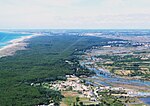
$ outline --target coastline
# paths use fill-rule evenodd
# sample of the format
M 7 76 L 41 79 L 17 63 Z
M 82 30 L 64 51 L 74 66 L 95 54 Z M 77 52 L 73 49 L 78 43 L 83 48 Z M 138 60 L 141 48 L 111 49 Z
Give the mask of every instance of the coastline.
M 28 36 L 23 36 L 19 38 L 11 40 L 12 41 L 7 42 L 7 45 L 1 48 L 0 49 L 0 59 L 2 57 L 11 56 L 15 54 L 17 52 L 15 51 L 22 50 L 26 50 L 26 46 L 29 44 L 26 42 L 25 41 L 30 39 L 34 37 L 40 36 L 43 34 L 34 33 Z

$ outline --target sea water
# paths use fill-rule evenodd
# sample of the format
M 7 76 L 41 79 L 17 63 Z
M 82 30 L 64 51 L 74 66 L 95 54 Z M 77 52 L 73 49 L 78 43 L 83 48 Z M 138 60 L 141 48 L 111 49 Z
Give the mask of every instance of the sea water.
M 9 44 L 10 41 L 16 39 L 20 38 L 24 36 L 28 36 L 32 35 L 28 33 L 23 33 L 17 32 L 19 33 L 15 32 L 0 32 L 0 48 L 1 48 Z

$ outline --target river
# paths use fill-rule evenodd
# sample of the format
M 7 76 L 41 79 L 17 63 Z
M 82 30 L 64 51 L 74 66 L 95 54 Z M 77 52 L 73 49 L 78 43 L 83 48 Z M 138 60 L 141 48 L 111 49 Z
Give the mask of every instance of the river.
M 126 84 L 135 85 L 140 87 L 141 86 L 145 86 L 150 87 L 150 81 L 143 81 L 136 79 L 137 80 L 133 79 L 128 79 L 122 78 L 116 75 L 114 75 L 111 73 L 107 72 L 103 69 L 100 69 L 92 68 L 86 65 L 90 63 L 89 62 L 87 63 L 81 62 L 81 64 L 80 62 L 81 66 L 86 67 L 90 70 L 92 70 L 97 74 L 91 77 L 92 78 L 94 82 L 99 83 L 102 85 L 107 86 L 112 86 L 110 85 L 114 83 L 121 84 Z M 150 97 L 146 97 L 144 98 L 140 98 L 140 101 L 141 99 L 144 103 L 149 104 L 150 104 Z M 150 93 L 140 92 L 136 95 L 134 96 L 150 96 Z M 87 83 L 91 83 L 96 86 L 97 86 L 96 84 L 89 81 L 87 81 Z

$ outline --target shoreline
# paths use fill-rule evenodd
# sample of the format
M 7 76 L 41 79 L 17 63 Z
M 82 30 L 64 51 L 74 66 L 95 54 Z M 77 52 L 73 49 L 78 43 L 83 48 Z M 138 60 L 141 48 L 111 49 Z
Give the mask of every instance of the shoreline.
M 1 48 L 0 49 L 0 58 L 8 56 L 11 56 L 15 54 L 17 52 L 15 51 L 22 50 L 26 50 L 26 46 L 29 44 L 26 42 L 25 41 L 30 39 L 34 37 L 41 36 L 42 36 L 42 34 L 34 33 L 28 36 L 23 36 L 19 38 L 15 39 L 12 40 L 6 43 L 7 45 Z

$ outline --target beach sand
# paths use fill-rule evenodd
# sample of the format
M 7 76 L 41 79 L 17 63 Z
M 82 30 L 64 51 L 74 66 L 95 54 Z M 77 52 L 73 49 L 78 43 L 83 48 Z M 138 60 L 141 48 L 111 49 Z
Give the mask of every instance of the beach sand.
M 26 50 L 26 47 L 28 44 L 26 41 L 34 37 L 41 36 L 42 36 L 42 34 L 38 34 L 36 33 L 34 34 L 33 34 L 29 36 L 24 36 L 20 38 L 9 41 L 7 46 L 5 46 L 1 48 L 0 49 L 0 58 L 3 57 L 7 56 L 11 56 L 15 54 L 17 52 L 15 51 L 22 50 Z

